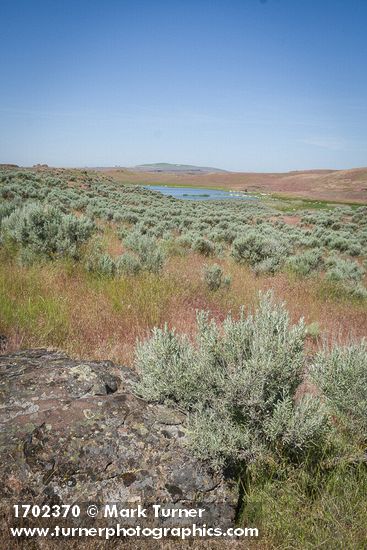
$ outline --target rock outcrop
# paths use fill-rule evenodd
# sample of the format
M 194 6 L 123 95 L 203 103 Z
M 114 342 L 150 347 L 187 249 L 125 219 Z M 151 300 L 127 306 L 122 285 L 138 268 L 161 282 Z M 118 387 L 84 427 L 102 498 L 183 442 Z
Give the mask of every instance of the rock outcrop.
M 109 361 L 97 362 L 72 360 L 60 352 L 37 349 L 0 356 L 0 459 L 2 466 L 0 476 L 0 492 L 3 507 L 16 503 L 115 503 L 142 504 L 169 503 L 179 505 L 201 503 L 212 504 L 212 512 L 219 515 L 221 523 L 233 524 L 237 499 L 236 490 L 221 477 L 213 474 L 189 454 L 185 446 L 184 415 L 160 405 L 148 403 L 134 395 L 133 389 L 136 376 L 130 369 L 116 366 Z

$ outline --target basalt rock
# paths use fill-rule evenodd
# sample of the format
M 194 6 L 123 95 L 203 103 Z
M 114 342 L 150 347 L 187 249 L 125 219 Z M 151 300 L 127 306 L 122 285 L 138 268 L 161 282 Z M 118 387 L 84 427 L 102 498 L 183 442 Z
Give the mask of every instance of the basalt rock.
M 148 403 L 134 395 L 135 374 L 130 369 L 116 366 L 109 361 L 97 362 L 72 360 L 59 352 L 37 349 L 0 356 L 0 459 L 2 466 L 0 473 L 0 495 L 3 509 L 17 503 L 47 504 L 98 503 L 118 503 L 129 507 L 168 503 L 175 506 L 206 506 L 211 509 L 211 518 L 205 517 L 206 523 L 218 522 L 233 525 L 237 501 L 236 489 L 220 476 L 212 473 L 205 466 L 190 455 L 185 445 L 186 441 L 184 415 L 160 405 Z

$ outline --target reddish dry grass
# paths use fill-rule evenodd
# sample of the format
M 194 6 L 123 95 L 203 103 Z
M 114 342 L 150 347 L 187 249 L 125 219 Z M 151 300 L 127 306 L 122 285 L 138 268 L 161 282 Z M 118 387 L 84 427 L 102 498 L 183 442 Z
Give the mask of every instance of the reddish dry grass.
M 351 333 L 356 339 L 367 335 L 367 309 L 365 303 L 348 300 L 338 300 L 323 293 L 319 283 L 312 279 L 295 279 L 286 274 L 256 277 L 249 268 L 228 261 L 221 261 L 224 272 L 232 277 L 232 284 L 229 290 L 209 291 L 202 280 L 203 264 L 213 262 L 193 253 L 184 257 L 171 258 L 162 276 L 144 275 L 119 280 L 95 279 L 80 270 L 60 265 L 29 269 L 12 266 L 2 266 L 17 283 L 15 289 L 24 287 L 25 297 L 18 303 L 14 294 L 14 306 L 21 312 L 28 300 L 41 300 L 39 315 L 30 326 L 14 323 L 10 325 L 0 311 L 0 331 L 10 336 L 12 347 L 46 346 L 59 347 L 74 356 L 98 359 L 109 359 L 122 364 L 132 364 L 136 340 L 147 337 L 152 326 L 162 326 L 166 322 L 178 331 L 193 336 L 196 328 L 195 318 L 197 309 L 209 310 L 217 321 L 222 321 L 230 310 L 236 316 L 241 305 L 250 310 L 257 304 L 259 290 L 273 289 L 277 299 L 285 301 L 293 323 L 303 316 L 307 324 L 318 321 L 322 337 L 337 337 L 344 342 Z M 53 317 L 47 322 L 47 311 L 42 312 L 42 302 L 52 299 L 66 318 L 62 323 L 63 330 L 59 330 Z M 321 340 L 315 342 L 310 338 L 308 344 L 309 349 L 315 349 Z M 36 290 L 32 291 L 25 284 L 32 278 Z M 1 291 L 9 294 L 9 287 Z
M 298 225 L 300 221 L 300 216 L 296 216 L 286 215 L 282 217 L 282 219 L 286 224 L 296 226 L 294 225 Z
M 299 224 L 301 219 L 300 216 L 294 215 L 284 215 L 280 217 L 275 216 L 271 216 L 268 218 L 270 222 L 273 222 L 282 221 L 286 224 L 295 226 Z

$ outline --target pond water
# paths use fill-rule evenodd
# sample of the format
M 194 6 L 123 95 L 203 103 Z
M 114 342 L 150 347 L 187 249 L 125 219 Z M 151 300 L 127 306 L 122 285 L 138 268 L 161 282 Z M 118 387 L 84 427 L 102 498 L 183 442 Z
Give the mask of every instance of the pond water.
M 195 200 L 221 200 L 225 199 L 238 200 L 257 200 L 257 197 L 250 196 L 240 192 L 232 191 L 225 191 L 201 188 L 173 187 L 167 186 L 145 185 L 144 187 L 149 190 L 161 192 L 161 193 L 178 199 Z

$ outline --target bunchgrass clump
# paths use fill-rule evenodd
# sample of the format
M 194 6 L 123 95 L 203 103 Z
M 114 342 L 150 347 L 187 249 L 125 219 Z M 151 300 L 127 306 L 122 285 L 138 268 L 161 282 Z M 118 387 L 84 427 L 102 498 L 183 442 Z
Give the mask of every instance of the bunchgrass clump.
M 250 475 L 251 483 L 247 486 L 242 514 L 243 526 L 256 525 L 261 534 L 264 548 L 289 549 L 334 548 L 340 550 L 364 550 L 367 533 L 366 523 L 367 509 L 367 469 L 364 464 L 356 465 L 341 462 L 332 469 L 326 470 L 321 467 L 309 468 L 305 464 L 300 467 L 291 467 L 286 464 L 274 464 L 265 469 L 254 468 Z

